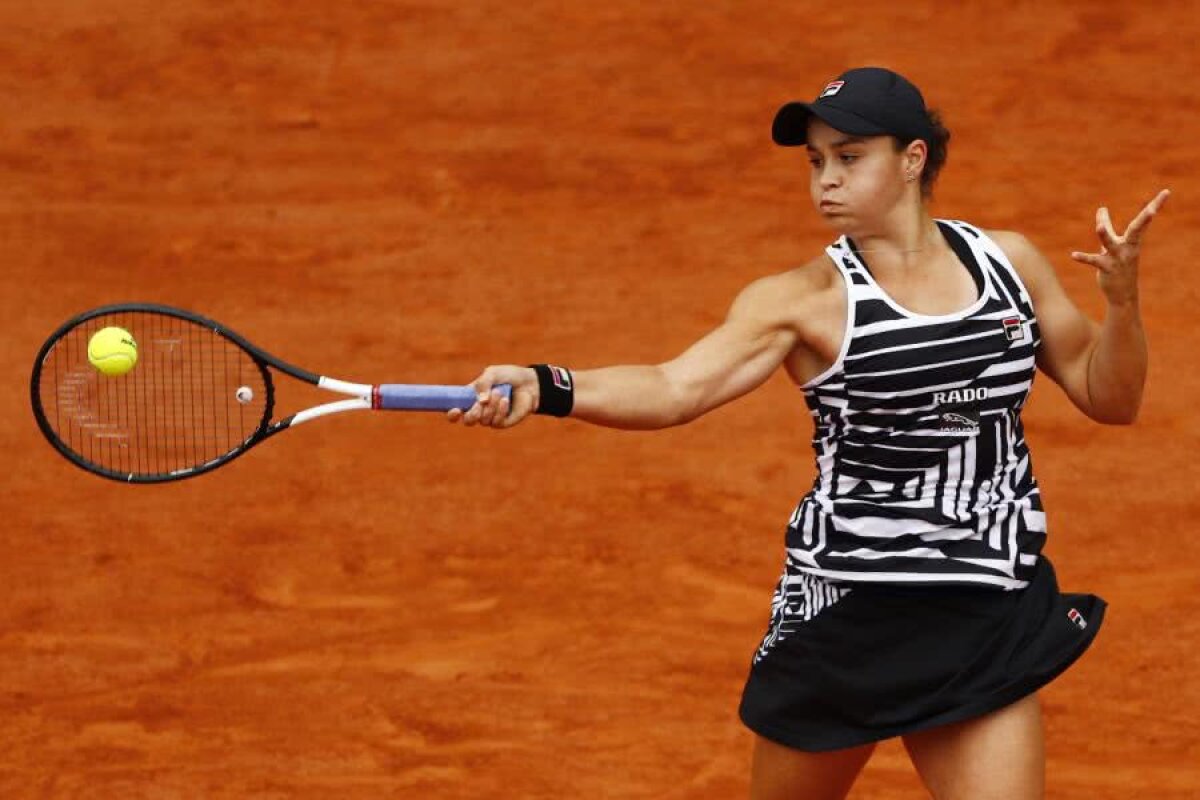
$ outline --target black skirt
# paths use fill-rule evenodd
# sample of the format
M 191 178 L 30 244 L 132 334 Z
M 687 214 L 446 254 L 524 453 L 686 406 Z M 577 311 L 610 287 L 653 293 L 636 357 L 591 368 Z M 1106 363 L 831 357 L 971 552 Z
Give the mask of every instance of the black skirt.
M 1012 591 L 954 586 L 915 587 L 831 582 L 788 569 L 776 593 L 771 626 L 755 656 L 742 698 L 739 716 L 750 729 L 770 740 L 805 751 L 825 751 L 869 743 L 979 716 L 1013 703 L 1054 679 L 1087 650 L 1102 622 L 1106 603 L 1094 595 L 1060 593 L 1052 564 L 1043 556 L 1028 588 Z

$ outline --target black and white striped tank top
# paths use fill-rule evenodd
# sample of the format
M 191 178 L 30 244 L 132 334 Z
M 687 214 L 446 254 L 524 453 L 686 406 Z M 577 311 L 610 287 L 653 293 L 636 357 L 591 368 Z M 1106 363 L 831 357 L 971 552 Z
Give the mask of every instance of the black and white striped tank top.
M 850 240 L 843 236 L 826 250 L 846 282 L 848 301 L 846 334 L 836 363 L 802 387 L 815 424 L 816 480 L 792 514 L 786 540 L 790 568 L 832 580 L 914 584 L 970 584 L 1017 590 L 1027 585 L 1045 538 L 1045 518 L 1019 416 L 1035 375 L 1035 355 L 1040 339 L 1030 297 L 1004 252 L 980 230 L 963 222 L 938 220 L 939 230 L 975 279 L 979 299 L 961 312 L 931 317 L 899 307 L 878 285 Z

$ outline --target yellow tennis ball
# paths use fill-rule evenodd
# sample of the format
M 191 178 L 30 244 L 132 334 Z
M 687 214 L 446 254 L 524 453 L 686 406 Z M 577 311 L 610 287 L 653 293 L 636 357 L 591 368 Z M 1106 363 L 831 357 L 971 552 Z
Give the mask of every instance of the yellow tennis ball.
M 105 375 L 116 376 L 128 373 L 136 365 L 138 356 L 136 341 L 128 331 L 119 327 L 106 327 L 93 334 L 88 343 L 88 360 L 94 367 Z

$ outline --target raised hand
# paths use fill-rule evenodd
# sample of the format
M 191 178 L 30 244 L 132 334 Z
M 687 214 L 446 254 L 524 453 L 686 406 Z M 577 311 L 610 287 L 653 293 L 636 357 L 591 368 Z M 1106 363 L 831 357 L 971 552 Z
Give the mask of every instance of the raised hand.
M 1074 260 L 1097 268 L 1097 280 L 1110 304 L 1118 305 L 1135 302 L 1138 296 L 1137 275 L 1142 239 L 1152 220 L 1163 206 L 1171 193 L 1167 190 L 1161 190 L 1137 215 L 1121 235 L 1116 235 L 1108 209 L 1104 207 L 1098 208 L 1096 216 L 1096 232 L 1101 244 L 1100 253 L 1072 252 L 1071 256 Z

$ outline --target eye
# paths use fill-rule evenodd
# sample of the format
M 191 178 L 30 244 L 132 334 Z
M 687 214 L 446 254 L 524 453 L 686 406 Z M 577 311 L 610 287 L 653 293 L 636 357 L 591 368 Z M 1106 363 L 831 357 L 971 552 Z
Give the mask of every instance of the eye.
M 815 169 L 820 167 L 822 162 L 820 158 L 816 156 L 810 156 L 808 160 L 811 167 Z
M 847 164 L 851 164 L 859 159 L 859 155 L 852 153 L 842 153 L 840 157 L 841 162 Z

